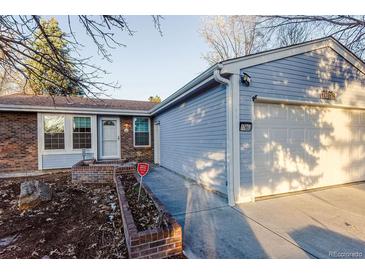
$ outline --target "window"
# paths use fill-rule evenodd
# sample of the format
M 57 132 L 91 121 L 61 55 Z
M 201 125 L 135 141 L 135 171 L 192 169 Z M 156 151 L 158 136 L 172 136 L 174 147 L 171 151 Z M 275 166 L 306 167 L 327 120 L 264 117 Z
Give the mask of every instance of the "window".
M 64 116 L 56 115 L 49 115 L 45 116 L 44 117 L 44 146 L 46 150 L 50 150 L 63 149 L 65 148 L 64 135 L 64 128 L 65 120 Z
M 73 117 L 73 149 L 76 149 L 91 148 L 91 118 L 89 117 Z
M 110 120 L 105 120 L 107 121 L 103 121 L 103 125 L 106 126 L 115 126 L 115 122 Z
M 150 146 L 150 127 L 149 118 L 139 117 L 138 118 L 134 118 L 134 144 L 136 147 L 141 146 Z

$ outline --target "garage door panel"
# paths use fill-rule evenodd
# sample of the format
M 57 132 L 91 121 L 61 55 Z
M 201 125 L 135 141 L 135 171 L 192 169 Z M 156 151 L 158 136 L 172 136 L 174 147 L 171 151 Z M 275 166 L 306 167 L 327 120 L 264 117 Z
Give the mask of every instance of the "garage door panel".
M 305 141 L 305 129 L 303 128 L 295 128 L 291 129 L 288 129 L 289 133 L 289 139 L 288 141 L 290 145 L 294 145 L 297 146 L 302 145 Z
M 270 106 L 266 104 L 259 104 L 261 105 L 256 105 L 258 106 L 254 108 L 254 115 L 257 120 L 265 120 L 269 118 L 268 116 L 269 114 L 268 107 Z
M 269 135 L 268 128 L 260 128 L 256 129 L 256 135 L 255 144 L 259 145 L 260 144 L 264 144 L 268 142 Z
M 305 109 L 303 107 L 299 106 L 294 106 L 290 108 L 288 108 L 288 120 L 291 121 L 300 122 L 304 122 L 305 120 Z
M 276 128 L 276 127 L 274 128 L 270 128 L 269 131 L 269 138 L 272 143 L 281 144 L 283 143 L 287 143 L 287 128 L 282 127 Z
M 287 120 L 287 107 L 283 105 L 269 105 L 268 110 L 269 110 L 269 114 L 268 117 L 270 117 L 270 120 Z
M 348 111 L 349 119 L 350 122 L 354 125 L 360 125 L 361 119 L 361 114 L 362 114 L 360 110 L 351 110 L 353 111 Z
M 365 179 L 365 127 L 361 123 L 365 117 L 365 111 L 332 108 L 328 108 L 265 104 L 255 104 L 255 108 L 259 107 L 259 114 L 266 119 L 254 119 L 254 187 L 256 196 L 261 196 L 324 186 L 347 183 Z

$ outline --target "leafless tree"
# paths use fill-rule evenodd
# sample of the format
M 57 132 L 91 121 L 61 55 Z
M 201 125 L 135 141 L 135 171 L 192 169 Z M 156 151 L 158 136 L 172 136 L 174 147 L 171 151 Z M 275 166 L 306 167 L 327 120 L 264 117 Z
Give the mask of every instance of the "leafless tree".
M 210 16 L 204 18 L 200 29 L 200 34 L 207 43 L 211 50 L 202 56 L 210 65 L 220 61 L 246 55 L 260 51 L 266 46 L 266 37 L 264 32 L 262 32 L 259 26 L 259 16 Z
M 41 17 L 37 15 L 29 16 L 10 16 L 0 16 L 0 69 L 4 75 L 10 75 L 15 72 L 22 76 L 27 81 L 27 75 L 23 72 L 26 70 L 31 72 L 34 76 L 43 81 L 53 81 L 47 75 L 43 75 L 34 67 L 30 67 L 28 60 L 38 56 L 37 61 L 42 63 L 42 65 L 51 69 L 59 73 L 82 90 L 90 97 L 97 97 L 104 92 L 106 88 L 113 88 L 117 87 L 117 83 L 107 83 L 103 81 L 102 76 L 106 71 L 102 68 L 90 63 L 90 58 L 81 58 L 80 51 L 83 46 L 78 40 L 74 30 L 75 24 L 80 24 L 96 46 L 99 54 L 104 58 L 111 61 L 111 56 L 108 49 L 125 45 L 117 39 L 119 32 L 126 32 L 130 35 L 135 34 L 128 24 L 125 17 L 121 15 L 88 16 L 84 15 L 76 16 L 68 16 L 68 21 L 67 40 L 74 53 L 72 57 L 64 58 L 57 48 L 52 42 L 51 35 L 46 33 L 42 28 L 40 21 Z M 41 52 L 35 52 L 32 46 L 35 31 L 39 29 L 46 40 L 51 51 L 52 59 Z M 162 17 L 158 16 L 152 16 L 153 22 L 158 31 L 161 33 L 160 22 Z M 68 66 L 73 67 L 76 73 L 71 76 L 65 68 Z M 58 95 L 68 95 L 66 90 Z M 58 83 L 52 82 L 56 87 Z
M 296 16 L 268 16 L 262 17 L 264 22 L 268 25 L 271 31 L 285 27 L 289 27 L 299 25 L 306 25 L 310 30 L 311 34 L 311 38 L 317 38 L 325 36 L 333 36 L 346 46 L 361 58 L 365 58 L 364 52 L 365 48 L 365 15 L 358 15 L 354 16 L 350 15 L 317 16 L 302 15 Z
M 277 42 L 279 47 L 292 45 L 295 44 L 301 43 L 311 39 L 311 32 L 309 26 L 309 25 L 301 23 L 297 24 L 293 24 L 279 27 L 277 33 Z

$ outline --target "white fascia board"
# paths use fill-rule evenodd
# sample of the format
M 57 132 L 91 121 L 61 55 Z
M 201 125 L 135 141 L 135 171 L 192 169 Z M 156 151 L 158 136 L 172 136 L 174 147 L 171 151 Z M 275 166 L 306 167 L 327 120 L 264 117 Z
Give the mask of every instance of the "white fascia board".
M 127 110 L 109 109 L 87 108 L 81 108 L 59 107 L 44 107 L 40 106 L 18 105 L 10 105 L 0 104 L 0 111 L 35 112 L 63 113 L 91 114 L 110 115 L 115 115 L 138 116 L 150 116 L 150 111 L 139 111 Z
M 151 115 L 155 115 L 156 114 L 177 101 L 193 92 L 198 88 L 204 84 L 214 79 L 213 75 L 214 71 L 217 67 L 217 64 L 215 64 L 202 73 L 184 86 L 168 97 L 150 110 Z
M 242 57 L 242 59 L 238 59 L 225 61 L 221 62 L 224 66 L 221 72 L 223 74 L 249 67 L 277 60 L 312 51 L 328 47 L 334 50 L 354 66 L 362 72 L 365 73 L 365 64 L 358 58 L 346 48 L 337 41 L 331 37 L 323 39 L 302 44 L 287 47 L 256 54 L 252 56 Z
M 329 47 L 331 48 L 344 58 L 346 60 L 349 62 L 360 71 L 365 74 L 365 66 L 364 62 L 357 57 L 350 51 L 342 45 L 336 40 L 334 39 L 330 39 L 329 42 Z

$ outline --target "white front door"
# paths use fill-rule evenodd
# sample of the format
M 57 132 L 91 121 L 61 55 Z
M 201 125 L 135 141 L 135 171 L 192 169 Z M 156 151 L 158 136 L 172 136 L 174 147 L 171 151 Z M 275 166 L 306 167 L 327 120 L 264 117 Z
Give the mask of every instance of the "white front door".
M 120 158 L 120 125 L 118 117 L 104 117 L 100 119 L 100 141 L 101 139 L 100 146 L 100 159 L 113 159 Z

